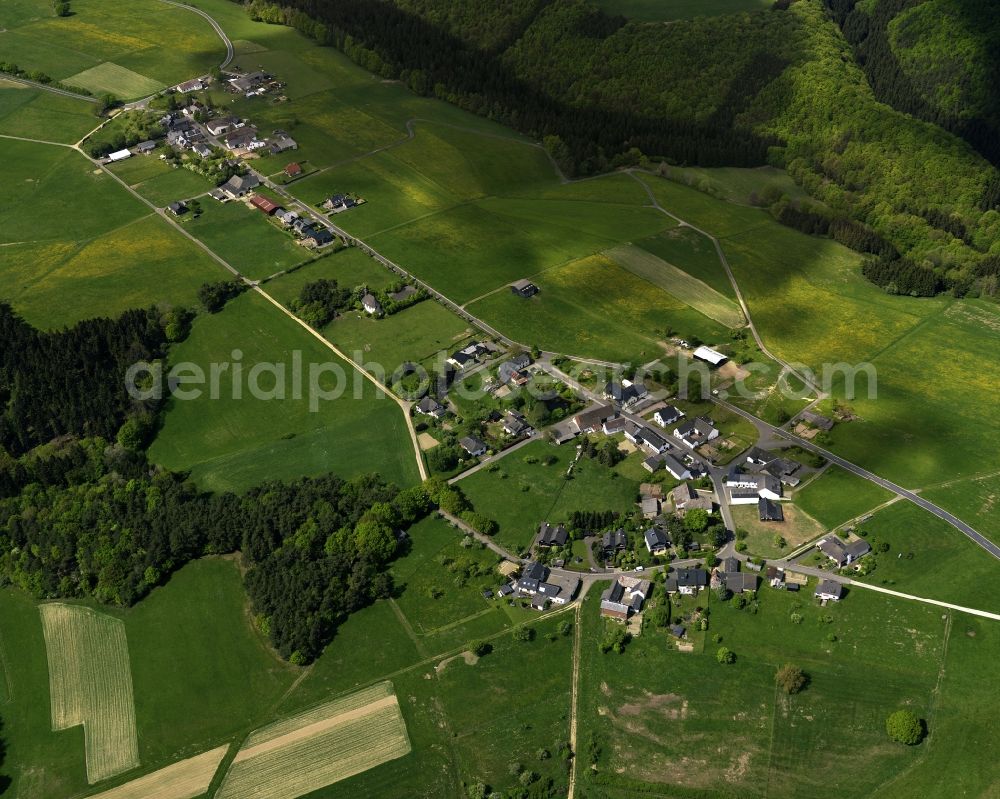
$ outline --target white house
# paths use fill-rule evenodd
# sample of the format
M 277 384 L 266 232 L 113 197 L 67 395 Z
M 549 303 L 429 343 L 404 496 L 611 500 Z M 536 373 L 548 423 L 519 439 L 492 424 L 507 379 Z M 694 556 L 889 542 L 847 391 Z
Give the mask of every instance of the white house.
M 381 305 L 377 298 L 370 293 L 366 293 L 361 300 L 362 308 L 368 313 L 372 315 L 380 314 L 383 310 Z
M 718 437 L 719 433 L 712 420 L 704 417 L 696 417 L 681 424 L 674 428 L 673 435 L 680 439 L 685 445 L 692 449 Z
M 681 480 L 687 480 L 692 478 L 691 471 L 678 460 L 671 455 L 662 455 L 663 467 L 676 479 Z
M 752 475 L 731 471 L 726 480 L 726 486 L 730 495 L 730 504 L 736 505 L 745 504 L 757 504 L 759 499 L 778 500 L 782 498 L 782 489 L 780 481 L 772 476 L 764 474 Z
M 663 408 L 658 410 L 654 413 L 653 419 L 660 427 L 665 428 L 684 417 L 684 413 L 672 405 L 667 405 Z
M 108 160 L 112 162 L 122 161 L 128 158 L 132 155 L 131 151 L 127 149 L 123 149 L 118 151 L 113 152 L 108 155 Z
M 843 595 L 843 585 L 837 581 L 826 579 L 821 579 L 818 584 L 815 592 L 815 596 L 822 600 L 839 601 Z
M 644 540 L 647 551 L 651 554 L 656 555 L 663 554 L 669 546 L 670 542 L 665 532 L 658 528 L 654 527 L 647 530 L 644 534 Z

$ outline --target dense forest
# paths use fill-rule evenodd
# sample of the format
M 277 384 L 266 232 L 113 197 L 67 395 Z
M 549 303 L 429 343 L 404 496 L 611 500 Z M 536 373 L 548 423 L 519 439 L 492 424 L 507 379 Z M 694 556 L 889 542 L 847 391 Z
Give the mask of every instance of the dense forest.
M 18 495 L 0 499 L 0 578 L 40 597 L 93 597 L 102 602 L 125 606 L 135 603 L 182 565 L 202 555 L 241 552 L 246 566 L 246 587 L 258 622 L 282 656 L 303 664 L 315 658 L 332 638 L 338 624 L 352 612 L 391 592 L 393 583 L 385 568 L 399 547 L 398 534 L 431 508 L 430 491 L 422 485 L 401 491 L 374 475 L 346 481 L 331 475 L 287 484 L 267 482 L 242 495 L 202 493 L 180 475 L 154 470 L 141 455 L 89 438 L 49 453 L 33 453 L 28 469 L 62 477 L 28 485 Z M 44 465 L 50 458 L 71 461 L 74 469 Z
M 982 290 L 977 274 L 986 255 L 1000 251 L 1000 180 L 995 169 L 956 135 L 883 105 L 824 0 L 776 3 L 771 10 L 658 24 L 632 22 L 605 14 L 583 0 L 516 0 L 505 4 L 473 0 L 360 0 L 348 4 L 321 0 L 286 0 L 283 5 L 254 0 L 247 7 L 254 18 L 294 26 L 322 44 L 335 46 L 376 75 L 403 80 L 416 93 L 435 96 L 541 139 L 566 173 L 576 175 L 598 172 L 649 158 L 707 166 L 772 164 L 783 167 L 827 209 L 830 220 L 848 219 L 865 225 L 851 230 L 838 221 L 843 234 L 881 257 L 895 252 L 936 275 L 936 285 L 963 293 Z M 942 46 L 923 33 L 927 25 L 891 20 L 888 35 L 910 74 L 923 60 L 920 49 L 937 54 Z M 953 84 L 965 86 L 966 76 L 943 67 L 927 73 L 939 97 Z M 965 6 L 973 17 L 986 0 L 968 0 Z M 838 1 L 838 17 L 854 7 L 850 0 Z M 928 0 L 959 5 L 965 0 Z
M 126 369 L 136 362 L 161 358 L 167 343 L 186 337 L 191 315 L 182 309 L 127 311 L 117 319 L 98 318 L 83 321 L 71 328 L 52 332 L 38 331 L 19 317 L 8 304 L 0 303 L 0 453 L 20 454 L 65 434 L 113 438 L 129 416 L 155 411 L 155 405 L 135 402 L 125 390 Z

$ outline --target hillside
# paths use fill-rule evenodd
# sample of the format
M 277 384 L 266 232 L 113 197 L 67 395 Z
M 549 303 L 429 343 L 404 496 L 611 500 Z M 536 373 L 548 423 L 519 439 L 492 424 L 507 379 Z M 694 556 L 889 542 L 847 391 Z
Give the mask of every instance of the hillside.
M 996 171 L 960 137 L 886 106 L 855 59 L 852 48 L 821 0 L 777 3 L 771 10 L 660 23 L 615 18 L 580 0 L 527 0 L 501 5 L 473 0 L 364 0 L 349 5 L 318 0 L 289 0 L 295 11 L 255 0 L 250 11 L 258 19 L 292 24 L 386 78 L 399 78 L 420 94 L 433 95 L 542 139 L 567 174 L 589 174 L 636 162 L 643 156 L 681 164 L 754 166 L 768 163 L 784 167 L 834 216 L 848 216 L 870 225 L 907 260 L 868 271 L 879 282 L 903 293 L 931 293 L 956 286 L 959 293 L 982 290 L 984 277 L 997 271 L 996 262 L 982 262 L 1000 238 Z M 916 51 L 911 62 L 923 62 Z

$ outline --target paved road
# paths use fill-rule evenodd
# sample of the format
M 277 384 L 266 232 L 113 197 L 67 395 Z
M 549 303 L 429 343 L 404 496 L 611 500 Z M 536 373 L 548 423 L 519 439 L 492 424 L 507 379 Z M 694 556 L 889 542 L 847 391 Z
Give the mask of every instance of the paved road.
M 502 459 L 527 445 L 536 441 L 542 440 L 542 432 L 536 431 L 533 435 L 523 439 L 502 450 L 494 455 L 483 459 L 476 465 L 448 480 L 448 484 L 454 484 L 476 473 L 490 465 Z
M 216 20 L 207 13 L 191 5 L 173 0 L 160 0 L 163 2 L 196 13 L 208 22 L 222 40 L 226 47 L 226 56 L 218 68 L 223 69 L 229 65 L 233 59 L 234 55 L 234 46 L 226 33 Z
M 855 475 L 874 483 L 913 503 L 954 527 L 994 557 L 1000 560 L 1000 547 L 995 544 L 959 518 L 917 494 L 871 472 L 809 441 L 783 429 L 770 425 L 752 414 L 720 398 L 713 397 L 712 401 L 752 422 L 759 427 L 767 428 L 771 434 L 791 441 L 804 449 L 819 454 L 832 463 Z

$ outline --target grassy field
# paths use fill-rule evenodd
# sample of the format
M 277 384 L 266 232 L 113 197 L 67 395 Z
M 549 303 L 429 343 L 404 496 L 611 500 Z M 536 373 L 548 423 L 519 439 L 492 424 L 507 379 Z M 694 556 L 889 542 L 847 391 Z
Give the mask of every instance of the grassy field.
M 746 539 L 749 554 L 767 558 L 779 558 L 785 556 L 800 545 L 821 536 L 827 529 L 794 504 L 787 502 L 780 503 L 784 514 L 784 522 L 763 522 L 759 520 L 758 508 L 755 504 L 733 507 L 733 515 L 737 527 L 747 531 L 748 535 Z M 776 540 L 779 536 L 786 542 L 784 546 L 778 546 Z
M 306 283 L 322 279 L 335 279 L 339 285 L 351 288 L 362 285 L 366 285 L 373 290 L 385 289 L 399 278 L 382 265 L 356 248 L 345 248 L 308 264 L 266 283 L 267 292 L 287 306 L 292 300 L 298 297 L 302 288 Z
M 496 538 L 501 544 L 517 551 L 523 551 L 531 544 L 542 522 L 558 523 L 566 520 L 572 510 L 615 511 L 625 513 L 634 510 L 638 497 L 638 483 L 590 459 L 581 458 L 573 472 L 573 479 L 565 480 L 566 469 L 577 453 L 573 447 L 559 447 L 540 441 L 526 446 L 499 462 L 497 471 L 482 470 L 461 481 L 459 485 L 478 511 L 499 522 L 500 528 Z M 526 463 L 525 458 L 543 459 L 551 455 L 557 459 L 554 464 Z
M 133 686 L 124 624 L 118 619 L 88 608 L 60 603 L 45 603 L 39 607 L 47 656 L 52 729 L 56 731 L 83 726 L 88 781 L 93 784 L 139 766 Z
M 910 749 L 890 744 L 884 733 L 884 716 L 904 704 L 930 720 L 932 738 L 939 680 L 945 672 L 949 638 L 960 636 L 937 609 L 854 592 L 838 606 L 822 609 L 805 596 L 762 589 L 759 612 L 752 614 L 703 596 L 698 604 L 710 604 L 710 632 L 737 654 L 736 664 L 724 667 L 715 661 L 716 643 L 706 643 L 703 652 L 681 653 L 667 643 L 665 632 L 647 628 L 621 655 L 599 653 L 597 644 L 603 629 L 594 593 L 585 602 L 581 698 L 581 776 L 585 792 L 590 784 L 666 795 L 868 797 L 882 784 L 919 763 L 935 744 Z M 791 698 L 775 691 L 774 670 L 790 660 L 811 676 L 807 690 Z M 594 746 L 598 749 L 595 770 L 588 768 Z M 799 625 L 791 622 L 793 612 L 803 618 Z
M 92 104 L 46 91 L 33 89 L 23 84 L 0 78 L 0 134 L 20 136 L 64 143 L 74 143 L 99 124 Z
M 155 154 L 132 158 L 111 166 L 112 171 L 126 182 L 143 197 L 161 208 L 172 202 L 199 196 L 212 189 L 214 185 L 204 177 L 190 170 L 179 167 L 175 168 L 160 160 Z M 206 200 L 205 208 L 211 207 Z
M 875 484 L 854 475 L 836 466 L 831 466 L 820 476 L 794 492 L 795 503 L 826 527 L 830 529 L 864 514 L 890 499 L 893 495 Z
M 244 203 L 236 201 L 222 204 L 210 199 L 203 202 L 201 216 L 184 221 L 186 230 L 204 243 L 243 274 L 252 279 L 260 279 L 290 268 L 314 257 L 311 251 L 297 244 L 294 239 L 266 219 L 262 213 Z
M 657 286 L 701 313 L 727 327 L 732 328 L 743 326 L 745 322 L 742 312 L 734 300 L 728 298 L 704 282 L 692 276 L 687 272 L 660 258 L 647 250 L 631 245 L 624 245 L 609 250 L 604 253 L 625 269 Z
M 921 493 L 927 499 L 954 513 L 972 526 L 981 533 L 996 542 L 1000 542 L 1000 515 L 996 510 L 997 499 L 1000 494 L 1000 475 L 995 474 L 981 479 L 969 479 L 947 486 L 927 489 Z
M 725 272 L 714 245 L 708 238 L 689 227 L 675 227 L 651 237 L 637 241 L 636 245 L 669 263 L 678 267 L 724 296 L 731 299 L 735 297 L 732 285 Z
M 188 361 L 200 365 L 208 376 L 211 363 L 234 361 L 230 353 L 239 348 L 244 369 L 243 399 L 236 399 L 231 389 L 231 378 L 221 381 L 220 400 L 211 399 L 207 383 L 202 397 L 194 401 L 170 401 L 162 430 L 149 450 L 152 460 L 172 469 L 190 470 L 195 481 L 209 490 L 241 490 L 266 479 L 287 479 L 333 471 L 345 477 L 377 471 L 390 480 L 406 486 L 418 478 L 405 421 L 397 404 L 384 396 L 377 397 L 373 386 L 256 294 L 244 294 L 218 314 L 197 319 L 190 337 L 173 352 L 172 362 Z M 340 364 L 348 390 L 336 400 L 317 400 L 317 413 L 309 410 L 309 365 Z M 250 370 L 257 363 L 285 364 L 284 399 L 253 398 L 247 381 Z M 302 353 L 302 399 L 294 399 L 294 350 Z M 319 373 L 318 385 L 325 391 L 333 390 L 339 378 L 329 373 Z M 273 373 L 265 372 L 259 382 L 265 394 L 276 386 Z M 359 424 L 368 432 L 357 435 Z
M 123 99 L 133 99 L 207 71 L 221 62 L 225 51 L 223 44 L 206 21 L 189 11 L 152 0 L 136 0 L 126 5 L 110 0 L 78 0 L 69 17 L 56 17 L 48 0 L 21 0 L 0 7 L 0 28 L 6 29 L 3 35 L 5 57 L 25 69 L 38 69 L 59 80 L 98 92 L 111 92 Z
M 796 184 L 789 174 L 783 170 L 770 166 L 753 168 L 725 167 L 710 168 L 696 167 L 681 167 L 669 166 L 664 176 L 676 182 L 680 182 L 716 197 L 736 204 L 751 205 L 763 195 L 781 193 L 793 199 L 803 199 L 809 197 L 808 192 Z
M 613 15 L 619 15 L 642 22 L 656 22 L 677 19 L 687 19 L 703 16 L 713 16 L 758 11 L 769 8 L 771 4 L 763 0 L 692 0 L 597 0 L 596 5 L 607 13 Z
M 214 776 L 229 749 L 228 744 L 181 761 L 124 784 L 92 796 L 91 799 L 173 799 L 188 799 L 202 795 L 207 791 Z
M 272 706 L 293 681 L 300 670 L 279 660 L 250 626 L 245 607 L 246 599 L 236 561 L 213 557 L 187 565 L 136 607 L 125 612 L 101 608 L 114 624 L 124 624 L 135 704 L 135 722 L 143 771 L 152 772 L 231 740 L 235 734 L 272 719 Z M 8 748 L 5 772 L 14 775 L 13 795 L 37 799 L 60 799 L 77 794 L 87 787 L 84 751 L 84 730 L 79 727 L 55 734 L 51 729 L 48 672 L 41 620 L 36 603 L 20 592 L 0 591 L 0 608 L 5 623 L 0 628 L 0 648 L 10 700 L 2 706 Z M 119 784 L 132 781 L 137 775 L 134 770 L 118 779 Z
M 61 148 L 6 140 L 0 142 L 0 172 L 7 188 L 0 205 L 5 221 L 0 237 L 6 245 L 0 263 L 0 298 L 7 300 L 32 324 L 45 328 L 61 327 L 94 315 L 114 315 L 131 308 L 161 303 L 195 304 L 197 288 L 204 282 L 222 278 L 222 270 L 205 253 L 156 217 L 105 174 L 95 174 L 78 154 Z M 74 198 L 68 215 L 66 197 Z M 55 220 L 48 224 L 39 224 L 40 219 Z

